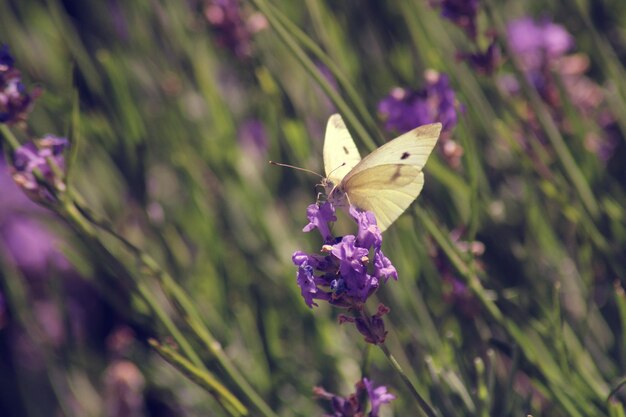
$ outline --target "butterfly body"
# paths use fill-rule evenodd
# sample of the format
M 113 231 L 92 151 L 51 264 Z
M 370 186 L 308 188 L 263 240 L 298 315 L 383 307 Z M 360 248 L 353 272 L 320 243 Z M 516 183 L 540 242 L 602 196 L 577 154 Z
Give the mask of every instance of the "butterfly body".
M 336 114 L 329 117 L 324 144 L 324 161 L 326 177 L 322 183 L 329 201 L 334 205 L 346 209 L 351 205 L 361 210 L 371 211 L 375 214 L 380 230 L 384 231 L 404 212 L 420 193 L 424 183 L 423 168 L 438 139 L 442 127 L 440 123 L 430 124 L 416 128 L 387 143 L 362 159 L 354 142 L 340 115 Z

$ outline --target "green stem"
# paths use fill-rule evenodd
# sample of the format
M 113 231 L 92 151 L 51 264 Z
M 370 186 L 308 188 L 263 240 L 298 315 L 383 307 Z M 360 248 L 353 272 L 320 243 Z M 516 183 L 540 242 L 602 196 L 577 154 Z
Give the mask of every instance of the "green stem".
M 428 403 L 419 393 L 413 384 L 405 373 L 400 365 L 384 343 L 378 345 L 385 355 L 391 364 L 394 369 L 399 375 L 415 399 L 418 403 L 424 415 L 428 417 L 438 417 L 438 415 L 432 407 Z
M 156 295 L 144 279 L 135 277 L 105 246 L 100 240 L 95 229 L 76 206 L 70 201 L 64 201 L 59 212 L 65 220 L 76 230 L 78 234 L 94 252 L 104 257 L 105 263 L 112 271 L 114 275 L 123 281 L 127 285 L 133 285 L 135 289 L 154 315 L 176 342 L 195 367 L 194 373 L 204 375 L 204 380 L 216 383 L 210 393 L 228 391 L 224 386 L 218 383 L 208 370 L 189 342 L 157 300 Z M 227 411 L 241 409 L 240 405 L 229 400 L 235 397 L 231 394 L 227 396 L 214 397 Z
M 292 34 L 281 24 L 280 20 L 276 18 L 270 6 L 263 0 L 251 0 L 266 17 L 268 21 L 275 30 L 278 36 L 289 49 L 302 66 L 318 84 L 345 118 L 346 123 L 354 130 L 356 134 L 370 149 L 374 149 L 376 146 L 375 142 L 361 123 L 350 107 L 342 97 L 335 91 L 333 87 L 323 76 L 318 70 L 312 61 L 294 40 Z
M 249 415 L 246 407 L 217 381 L 212 375 L 201 371 L 185 358 L 179 354 L 172 348 L 161 344 L 153 338 L 148 340 L 151 347 L 153 347 L 161 357 L 176 368 L 188 378 L 212 394 L 216 398 L 223 398 L 227 401 L 222 402 L 230 407 L 226 410 L 235 417 Z
M 353 108 L 357 111 L 359 116 L 366 124 L 373 137 L 377 137 L 381 136 L 375 121 L 361 99 L 352 84 L 339 67 L 309 36 L 285 16 L 279 8 L 269 3 L 267 4 L 272 10 L 277 20 L 299 41 L 301 45 L 309 50 L 324 65 L 329 69 L 348 97 Z
M 80 203 L 83 198 L 79 195 L 75 195 L 75 207 L 91 222 L 121 242 L 142 264 L 149 275 L 157 279 L 162 288 L 184 320 L 198 338 L 218 362 L 221 368 L 228 376 L 241 390 L 251 403 L 264 415 L 270 417 L 276 417 L 276 415 L 232 363 L 224 352 L 220 344 L 213 336 L 202 320 L 192 301 L 185 292 L 172 277 L 169 273 L 162 269 L 154 259 L 113 230 L 109 223 L 84 207 Z
M 441 228 L 436 224 L 429 213 L 423 210 L 416 210 L 416 215 L 444 252 L 454 267 L 466 280 L 466 282 L 472 291 L 479 299 L 484 308 L 488 310 L 490 316 L 494 318 L 498 323 L 503 323 L 505 319 L 498 307 L 490 300 L 485 291 L 479 278 L 463 260 L 456 248 L 450 241 L 448 237 L 443 233 Z
M 0 123 L 0 131 L 2 135 L 6 141 L 9 145 L 9 149 L 5 150 L 8 151 L 13 151 L 17 150 L 20 146 L 19 142 L 7 125 L 3 123 Z

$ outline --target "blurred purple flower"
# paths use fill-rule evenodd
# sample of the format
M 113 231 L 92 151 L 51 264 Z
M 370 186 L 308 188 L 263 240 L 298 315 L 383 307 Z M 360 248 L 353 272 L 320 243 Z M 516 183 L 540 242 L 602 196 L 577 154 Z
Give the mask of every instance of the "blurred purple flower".
M 4 241 L 3 245 L 17 267 L 28 277 L 43 277 L 52 270 L 60 271 L 66 271 L 70 269 L 69 263 L 58 249 L 60 241 L 53 235 L 38 221 L 16 214 L 8 218 L 0 219 L 0 238 Z
M 373 381 L 364 378 L 355 385 L 355 392 L 345 397 L 338 396 L 327 391 L 321 387 L 314 387 L 314 395 L 322 399 L 330 401 L 331 409 L 331 414 L 325 414 L 325 417 L 364 417 L 366 414 L 365 409 L 366 403 L 361 401 L 364 397 L 368 399 L 370 404 L 370 410 L 367 417 L 379 417 L 379 411 L 381 406 L 390 402 L 395 399 L 394 395 L 390 394 L 385 386 L 375 386 Z
M 574 46 L 574 39 L 566 30 L 563 26 L 553 23 L 546 19 L 539 21 L 526 17 L 511 21 L 507 25 L 507 38 L 510 46 L 517 57 L 523 70 L 528 72 L 540 70 L 552 61 L 564 55 Z
M 548 102 L 555 101 L 553 97 L 558 89 L 553 84 L 550 72 L 558 61 L 562 57 L 574 46 L 574 39 L 561 25 L 555 24 L 546 19 L 539 21 L 526 17 L 511 21 L 507 25 L 507 38 L 512 51 L 515 55 L 522 71 L 530 82 Z M 517 90 L 518 86 L 513 83 L 509 92 L 513 93 Z
M 589 67 L 589 58 L 582 53 L 568 54 L 575 45 L 574 38 L 563 26 L 552 22 L 546 18 L 538 20 L 526 17 L 509 22 L 507 26 L 508 41 L 521 69 L 530 83 L 534 86 L 553 112 L 563 131 L 571 131 L 571 126 L 563 112 L 563 90 L 568 95 L 571 102 L 581 117 L 594 120 L 601 129 L 601 134 L 591 133 L 586 137 L 585 144 L 590 151 L 596 153 L 600 160 L 607 161 L 614 154 L 616 139 L 613 134 L 616 119 L 606 101 L 603 88 L 585 75 Z M 512 75 L 508 74 L 501 77 L 498 81 L 500 88 L 509 95 L 517 95 L 520 91 L 519 81 Z M 535 129 L 534 114 L 529 110 L 528 124 Z M 558 74 L 560 85 L 555 79 L 554 74 Z M 521 138 L 522 144 L 526 140 Z
M 454 23 L 465 31 L 471 39 L 475 39 L 477 34 L 476 22 L 479 6 L 479 0 L 440 0 L 441 12 L 442 17 L 446 18 Z
M 119 38 L 123 40 L 127 40 L 129 36 L 128 23 L 126 18 L 125 13 L 119 0 L 107 0 L 109 16 L 115 32 Z
M 63 191 L 65 189 L 64 178 L 60 178 L 50 164 L 49 161 L 50 158 L 59 170 L 64 171 L 65 167 L 63 153 L 69 144 L 68 139 L 56 137 L 51 135 L 48 135 L 43 138 L 36 141 L 31 141 L 21 146 L 14 152 L 13 159 L 13 177 L 15 181 L 26 193 L 33 200 L 47 202 L 53 201 L 54 197 L 46 187 L 40 186 L 36 177 L 34 171 L 38 170 L 42 177 L 49 185 L 57 190 Z
M 230 50 L 239 58 L 246 58 L 250 56 L 252 52 L 251 44 L 252 34 L 261 30 L 267 27 L 267 22 L 264 16 L 259 13 L 255 13 L 246 20 L 242 13 L 241 7 L 238 0 L 207 0 L 205 4 L 204 14 L 216 35 L 218 44 Z
M 468 64 L 478 73 L 484 75 L 490 75 L 500 66 L 502 59 L 501 52 L 499 47 L 494 40 L 490 44 L 484 52 L 468 53 L 458 53 L 458 59 L 467 61 Z
M 145 415 L 143 410 L 144 398 L 145 379 L 138 367 L 133 363 L 127 360 L 116 360 L 107 367 L 104 377 L 104 390 L 103 394 L 104 406 L 104 417 L 139 417 Z
M 26 120 L 28 114 L 32 108 L 34 100 L 40 95 L 41 91 L 36 88 L 29 94 L 21 81 L 20 71 L 14 67 L 14 60 L 7 45 L 0 45 L 0 123 L 12 124 Z
M 455 274 L 446 256 L 440 250 L 436 250 L 433 254 L 434 261 L 442 278 L 443 300 L 456 308 L 466 317 L 471 320 L 478 316 L 481 308 L 480 303 L 476 298 L 471 290 Z M 460 240 L 463 229 L 455 229 L 450 234 L 451 239 L 456 245 L 459 251 L 465 253 L 469 253 L 474 257 L 478 258 L 484 253 L 485 247 L 483 243 L 478 241 L 469 242 Z M 477 268 L 482 268 L 481 262 L 476 261 Z
M 263 157 L 266 155 L 269 141 L 267 133 L 263 124 L 261 121 L 254 119 L 248 119 L 240 125 L 238 132 L 238 137 L 239 143 L 243 150 L 251 154 L 256 157 Z
M 422 90 L 412 91 L 398 87 L 393 89 L 388 96 L 379 102 L 378 110 L 385 122 L 386 130 L 403 133 L 421 125 L 437 122 L 442 122 L 444 132 L 452 130 L 457 123 L 459 108 L 454 90 L 450 86 L 448 76 L 434 71 L 426 71 L 426 85 Z
M 70 268 L 69 263 L 57 248 L 62 244 L 40 221 L 36 220 L 35 216 L 42 216 L 45 212 L 25 196 L 23 191 L 16 185 L 9 174 L 7 166 L 0 159 L 0 190 L 2 190 L 2 198 L 0 198 L 0 234 L 1 246 L 12 261 L 27 277 L 31 278 L 47 276 L 52 269 L 59 271 L 66 271 Z

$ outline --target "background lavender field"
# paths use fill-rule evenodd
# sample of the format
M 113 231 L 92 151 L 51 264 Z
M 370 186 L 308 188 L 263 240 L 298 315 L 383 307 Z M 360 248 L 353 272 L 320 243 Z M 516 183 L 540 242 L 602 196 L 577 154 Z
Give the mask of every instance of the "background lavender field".
M 475 0 L 305 1 L 252 0 L 122 1 L 0 0 L 0 125 L 0 307 L 0 416 L 285 416 L 417 416 L 424 411 L 383 352 L 388 349 L 436 416 L 624 416 L 626 360 L 626 211 L 626 4 L 618 0 L 516 1 Z M 309 204 L 316 202 L 318 177 L 269 165 L 270 159 L 321 172 L 325 123 L 332 113 L 341 113 L 363 154 L 421 123 L 441 122 L 445 129 L 425 168 L 425 187 L 419 198 L 384 235 L 383 249 L 398 270 L 399 280 L 389 280 L 367 303 L 371 312 L 382 302 L 392 310 L 384 318 L 388 333 L 384 348 L 367 343 L 352 323 L 337 323 L 344 310 L 323 303 L 310 310 L 302 298 L 291 256 L 296 250 L 319 251 L 318 233 L 303 233 Z M 49 134 L 69 138 L 67 190 L 51 210 L 31 202 L 24 177 L 15 183 L 15 140 L 22 144 Z M 379 409 L 340 410 L 313 394 L 314 386 L 347 397 L 364 376 L 397 397 Z M 337 235 L 356 232 L 341 216 L 334 229 Z M 10 107 L 10 98 L 31 96 L 35 104 Z M 23 91 L 6 81 L 13 67 L 18 70 Z

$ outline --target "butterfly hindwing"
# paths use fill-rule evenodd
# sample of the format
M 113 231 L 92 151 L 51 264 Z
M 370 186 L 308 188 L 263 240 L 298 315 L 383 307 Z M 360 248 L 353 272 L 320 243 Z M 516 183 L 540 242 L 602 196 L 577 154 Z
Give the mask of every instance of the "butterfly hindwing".
M 387 229 L 409 206 L 421 192 L 424 182 L 424 175 L 416 166 L 408 165 L 380 165 L 369 168 L 351 176 L 346 184 L 349 203 L 362 210 L 372 211 L 375 215 L 381 232 Z
M 324 144 L 323 155 L 326 177 L 332 181 L 335 185 L 339 184 L 344 177 L 358 164 L 361 159 L 359 152 L 344 122 L 339 114 L 334 114 L 329 119 L 327 125 Z

